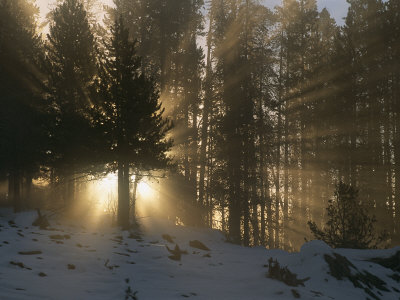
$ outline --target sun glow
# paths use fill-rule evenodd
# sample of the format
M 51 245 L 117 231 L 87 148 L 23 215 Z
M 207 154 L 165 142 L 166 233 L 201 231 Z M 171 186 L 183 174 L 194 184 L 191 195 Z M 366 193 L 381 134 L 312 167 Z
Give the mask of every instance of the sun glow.
M 36 0 L 35 3 L 37 7 L 38 5 L 40 12 L 40 18 L 42 22 L 45 21 L 46 17 L 50 10 L 54 8 L 56 6 L 57 2 L 56 0 Z M 113 0 L 99 0 L 93 5 L 98 9 L 94 12 L 98 15 L 100 21 L 102 20 L 104 16 L 103 5 L 113 6 Z
M 117 197 L 117 190 L 118 178 L 116 174 L 111 173 L 106 176 L 100 179 L 95 181 L 92 186 L 94 194 L 96 195 L 97 202 L 100 206 L 100 209 L 105 212 L 109 212 L 114 208 Z
M 107 176 L 100 180 L 100 186 L 104 189 L 111 189 L 115 188 L 115 187 L 117 183 L 117 175 L 115 174 L 108 174 Z
M 137 187 L 137 191 L 140 196 L 140 197 L 145 198 L 149 198 L 153 196 L 154 195 L 154 191 L 153 190 L 147 182 L 142 181 L 140 182 L 139 182 Z
M 92 209 L 92 212 L 95 211 L 93 219 L 96 222 L 100 222 L 100 216 L 111 218 L 111 223 L 115 222 L 118 210 L 118 175 L 115 173 L 110 173 L 107 175 L 88 182 L 87 196 L 95 205 L 96 209 Z M 158 183 L 143 178 L 138 182 L 135 191 L 135 174 L 130 179 L 130 201 L 131 205 L 135 205 L 135 209 L 132 209 L 136 216 L 152 216 L 160 211 L 159 190 Z

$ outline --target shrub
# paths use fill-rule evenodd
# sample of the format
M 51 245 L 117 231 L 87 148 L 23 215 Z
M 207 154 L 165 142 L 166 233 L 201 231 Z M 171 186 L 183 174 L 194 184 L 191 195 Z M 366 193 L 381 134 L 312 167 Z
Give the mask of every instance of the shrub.
M 315 222 L 309 220 L 308 224 L 315 238 L 322 240 L 332 247 L 337 248 L 352 248 L 359 249 L 376 248 L 387 236 L 386 232 L 377 237 L 374 232 L 374 226 L 376 222 L 375 216 L 370 216 L 364 206 L 357 200 L 358 196 L 358 191 L 351 186 L 340 181 L 334 193 L 334 198 L 329 201 L 327 209 L 328 219 L 323 230 L 319 229 Z

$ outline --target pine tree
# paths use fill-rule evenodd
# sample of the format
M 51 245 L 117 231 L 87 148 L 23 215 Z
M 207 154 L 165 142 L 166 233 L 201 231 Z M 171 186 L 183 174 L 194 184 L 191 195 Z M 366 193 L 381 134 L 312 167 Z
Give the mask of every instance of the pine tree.
M 270 200 L 268 196 L 269 190 L 269 170 L 265 159 L 270 153 L 269 140 L 269 122 L 272 90 L 271 77 L 273 73 L 270 67 L 271 59 L 271 51 L 264 41 L 269 39 L 269 27 L 272 19 L 269 10 L 253 1 L 212 1 L 212 6 L 215 16 L 213 30 L 216 92 L 218 107 L 218 117 L 215 121 L 217 125 L 214 135 L 216 142 L 216 173 L 218 180 L 213 179 L 215 187 L 220 185 L 219 191 L 224 193 L 223 197 L 218 196 L 228 203 L 228 224 L 230 240 L 237 243 L 243 242 L 243 245 L 258 244 L 265 229 L 265 203 Z M 262 192 L 257 185 L 263 182 Z M 263 212 L 259 218 L 259 211 Z M 268 216 L 273 215 L 267 212 Z
M 36 21 L 38 10 L 31 1 L 20 0 L 16 1 L 0 0 L 0 101 L 0 173 L 8 174 L 9 189 L 8 194 L 16 212 L 28 206 L 29 190 L 33 176 L 38 173 L 40 164 L 44 163 L 46 147 L 46 133 L 43 127 L 45 117 L 44 110 L 45 106 L 41 98 L 43 91 L 42 77 L 39 66 L 39 58 L 42 54 L 42 46 L 40 38 L 36 33 Z M 25 179 L 26 192 L 24 196 L 22 193 L 22 183 Z
M 131 172 L 130 167 L 141 170 L 148 170 L 165 168 L 169 160 L 166 154 L 172 144 L 171 140 L 166 139 L 166 134 L 172 128 L 169 120 L 162 117 L 163 111 L 154 82 L 143 73 L 141 67 L 141 60 L 136 54 L 136 43 L 129 38 L 129 31 L 126 27 L 122 17 L 119 17 L 111 28 L 111 41 L 105 45 L 108 54 L 104 59 L 104 63 L 100 75 L 99 91 L 102 101 L 100 105 L 104 111 L 104 131 L 109 153 L 108 162 L 115 165 L 118 172 L 118 224 L 125 229 L 129 227 L 129 188 Z
M 97 162 L 95 152 L 98 137 L 94 138 L 96 134 L 93 123 L 93 117 L 92 88 L 96 73 L 96 47 L 94 37 L 90 27 L 87 14 L 82 3 L 78 0 L 65 0 L 52 11 L 46 50 L 46 69 L 48 76 L 49 99 L 52 105 L 53 122 L 50 129 L 52 138 L 51 145 L 51 151 L 52 157 L 50 165 L 55 171 L 60 180 L 64 181 L 65 190 L 64 201 L 69 207 L 74 201 L 76 174 L 83 172 L 87 173 L 91 171 L 93 163 Z
M 334 199 L 330 200 L 327 209 L 328 219 L 323 230 L 319 229 L 315 222 L 309 221 L 308 224 L 315 238 L 323 240 L 332 247 L 337 248 L 351 248 L 358 249 L 375 248 L 379 242 L 383 240 L 386 236 L 375 237 L 374 228 L 376 221 L 375 217 L 369 215 L 365 207 L 358 201 L 358 191 L 351 186 L 340 182 L 337 186 L 336 190 L 334 194 Z
M 199 142 L 199 130 L 201 119 L 199 115 L 199 108 L 201 101 L 201 78 L 203 70 L 203 51 L 198 45 L 198 38 L 201 33 L 203 17 L 201 11 L 203 0 L 188 1 L 184 0 L 169 1 L 163 0 L 153 0 L 137 1 L 117 0 L 115 4 L 116 15 L 122 14 L 131 36 L 138 40 L 137 49 L 138 55 L 142 57 L 142 70 L 153 77 L 160 91 L 160 97 L 167 108 L 168 117 L 174 122 L 175 126 L 171 133 L 174 137 L 174 146 L 172 150 L 175 154 L 176 172 L 171 178 L 184 177 L 185 184 L 176 184 L 182 187 L 182 191 L 176 191 L 176 198 L 181 199 L 180 206 L 187 208 L 187 213 L 193 217 L 180 216 L 181 220 L 185 220 L 185 224 L 202 225 L 204 221 L 202 203 L 198 198 L 197 188 L 198 184 L 197 173 L 199 159 L 197 153 Z M 178 194 L 185 192 L 186 197 L 178 197 Z

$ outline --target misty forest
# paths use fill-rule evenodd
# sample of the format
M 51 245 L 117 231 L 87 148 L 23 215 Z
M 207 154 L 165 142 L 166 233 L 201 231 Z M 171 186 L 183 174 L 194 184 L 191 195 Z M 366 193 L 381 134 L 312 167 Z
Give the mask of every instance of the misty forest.
M 343 24 L 339 26 L 326 9 L 318 10 L 316 0 L 285 0 L 272 10 L 256 0 L 115 0 L 107 5 L 97 0 L 54 0 L 45 19 L 39 18 L 39 7 L 31 0 L 0 0 L 0 170 L 2 206 L 12 206 L 15 212 L 37 209 L 73 218 L 88 219 L 98 210 L 112 219 L 114 224 L 126 229 L 137 226 L 138 221 L 149 216 L 171 220 L 178 225 L 218 229 L 233 243 L 296 251 L 306 241 L 317 237 L 327 241 L 326 227 L 333 213 L 332 207 L 340 198 L 353 199 L 355 204 L 344 209 L 363 212 L 367 223 L 366 234 L 377 233 L 360 248 L 367 248 L 381 238 L 383 248 L 398 245 L 400 240 L 400 2 L 396 0 L 348 0 L 349 8 Z
M 341 21 L 315 0 L 283 0 L 273 8 L 265 0 L 0 0 L 0 299 L 177 299 L 194 297 L 198 299 L 400 299 L 400 0 L 347 0 L 347 14 Z

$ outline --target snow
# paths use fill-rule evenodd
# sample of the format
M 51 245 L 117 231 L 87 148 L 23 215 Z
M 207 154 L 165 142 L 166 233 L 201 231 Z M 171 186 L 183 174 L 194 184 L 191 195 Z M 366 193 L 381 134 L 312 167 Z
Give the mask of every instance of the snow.
M 36 216 L 36 212 L 26 212 L 15 214 L 6 209 L 0 209 L 0 299 L 135 299 L 209 299 L 293 299 L 296 291 L 302 299 L 365 299 L 370 296 L 363 289 L 354 287 L 353 283 L 348 280 L 338 280 L 332 276 L 324 256 L 336 253 L 346 257 L 359 271 L 366 270 L 385 281 L 389 292 L 370 289 L 382 299 L 400 299 L 400 284 L 387 275 L 393 275 L 394 271 L 366 260 L 378 257 L 389 257 L 400 251 L 400 247 L 383 250 L 332 249 L 322 241 L 311 241 L 303 245 L 299 253 L 289 253 L 282 250 L 268 250 L 262 247 L 248 248 L 228 243 L 220 231 L 176 226 L 168 221 L 149 218 L 140 219 L 141 229 L 140 236 L 111 227 L 106 221 L 91 225 L 76 221 L 50 219 L 50 230 L 42 230 L 31 225 Z M 311 277 L 301 286 L 289 286 L 280 281 L 266 277 L 269 257 L 277 260 L 281 266 L 285 266 L 300 279 Z M 170 259 L 171 254 L 166 247 L 173 249 L 176 244 L 188 254 L 182 254 L 180 262 Z M 198 240 L 208 247 L 211 251 L 202 250 L 189 246 L 189 241 Z M 41 254 L 23 255 L 18 253 L 41 250 Z M 166 234 L 173 238 L 174 243 L 167 242 L 162 236 Z M 24 269 L 16 264 L 23 263 Z M 38 276 L 42 272 L 47 276 Z

